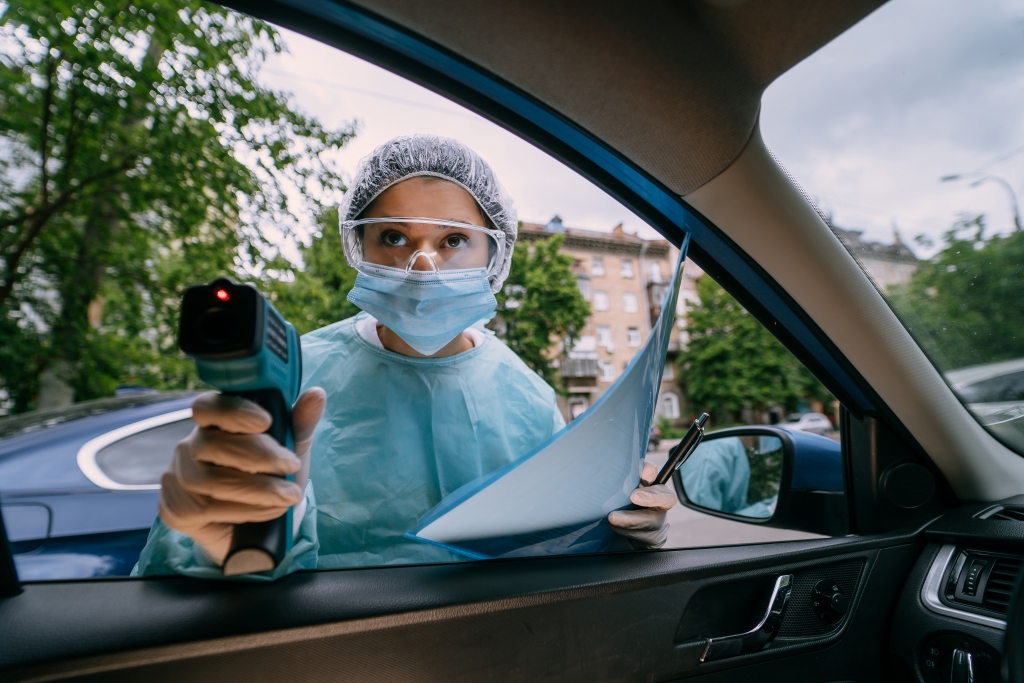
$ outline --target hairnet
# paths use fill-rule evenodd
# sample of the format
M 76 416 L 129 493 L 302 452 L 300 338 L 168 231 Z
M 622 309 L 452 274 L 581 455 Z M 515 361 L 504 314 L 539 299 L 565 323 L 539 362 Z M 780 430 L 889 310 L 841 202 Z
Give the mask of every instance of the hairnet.
M 445 179 L 460 185 L 472 196 L 495 227 L 504 233 L 506 242 L 504 263 L 489 277 L 492 292 L 497 292 L 509 273 L 513 249 L 517 234 L 517 214 L 509 197 L 499 183 L 491 167 L 478 155 L 466 146 L 451 138 L 429 135 L 400 136 L 378 147 L 368 156 L 361 160 L 353 180 L 343 200 L 339 213 L 340 221 L 355 220 L 376 197 L 395 184 L 410 177 L 429 176 Z

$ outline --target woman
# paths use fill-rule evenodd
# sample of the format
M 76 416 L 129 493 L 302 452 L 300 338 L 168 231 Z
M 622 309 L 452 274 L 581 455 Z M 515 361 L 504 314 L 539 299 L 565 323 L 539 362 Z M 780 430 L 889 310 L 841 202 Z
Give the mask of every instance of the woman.
M 460 560 L 449 551 L 403 537 L 429 509 L 457 488 L 530 452 L 564 426 L 552 389 L 481 324 L 494 315 L 497 292 L 508 274 L 517 233 L 517 215 L 489 166 L 471 150 L 447 137 L 417 136 L 391 140 L 362 161 L 339 212 L 347 261 L 359 272 L 349 298 L 363 313 L 303 336 L 303 392 L 293 409 L 294 454 L 262 433 L 270 423 L 267 414 L 253 403 L 213 393 L 198 397 L 192 409 L 197 428 L 177 446 L 172 465 L 162 480 L 159 515 L 134 573 L 217 577 L 229 546 L 233 523 L 274 519 L 294 504 L 295 546 L 269 579 L 299 569 Z M 665 511 L 675 503 L 674 493 L 661 486 L 636 489 L 632 501 L 647 509 L 611 513 L 609 523 L 638 547 L 659 547 L 666 539 Z M 656 475 L 652 467 L 643 473 L 649 482 Z M 294 483 L 279 478 L 281 474 L 295 474 Z

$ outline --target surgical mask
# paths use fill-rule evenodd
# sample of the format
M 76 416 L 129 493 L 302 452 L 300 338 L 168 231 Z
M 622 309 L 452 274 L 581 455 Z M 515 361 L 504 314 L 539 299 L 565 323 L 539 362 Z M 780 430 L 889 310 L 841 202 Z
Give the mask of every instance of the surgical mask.
M 487 269 L 441 270 L 421 271 L 396 268 L 363 262 L 360 267 L 354 286 L 348 295 L 348 300 L 390 329 L 419 353 L 430 357 L 479 320 L 490 317 L 495 312 L 497 303 L 487 278 Z

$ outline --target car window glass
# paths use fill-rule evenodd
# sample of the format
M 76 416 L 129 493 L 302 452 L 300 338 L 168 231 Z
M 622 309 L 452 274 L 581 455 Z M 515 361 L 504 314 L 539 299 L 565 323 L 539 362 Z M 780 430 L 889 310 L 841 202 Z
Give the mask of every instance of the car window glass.
M 1024 404 L 1019 386 L 1024 364 L 1024 339 L 1019 301 L 1024 293 L 1024 241 L 1018 199 L 1024 180 L 1024 134 L 1017 117 L 1024 96 L 1016 85 L 1024 57 L 1024 38 L 1018 28 L 1024 15 L 1019 4 L 992 0 L 892 1 L 776 80 L 763 97 L 761 124 L 766 143 L 816 203 L 836 235 L 843 242 L 966 407 L 1000 442 L 1024 455 Z
M 115 16 L 95 2 L 12 9 L 0 14 L 0 84 L 20 115 L 3 122 L 0 219 L 14 225 L 25 256 L 4 280 L 0 384 L 0 493 L 23 580 L 124 576 L 131 572 L 216 577 L 220 569 L 186 532 L 155 520 L 163 473 L 181 482 L 224 466 L 170 467 L 177 444 L 194 431 L 188 407 L 204 385 L 193 361 L 178 352 L 179 303 L 187 288 L 226 275 L 257 288 L 302 338 L 303 385 L 327 391 L 326 413 L 313 432 L 308 494 L 294 510 L 292 569 L 461 561 L 488 554 L 408 536 L 493 481 L 559 441 L 592 437 L 595 458 L 610 448 L 601 430 L 628 423 L 622 480 L 613 497 L 625 506 L 645 455 L 658 467 L 699 412 L 710 411 L 714 427 L 776 423 L 793 411 L 822 417 L 798 428 L 834 437 L 838 405 L 774 338 L 679 250 L 612 198 L 552 158 L 478 115 L 372 65 L 304 37 L 213 5 L 131 4 Z M 398 181 L 368 179 L 359 161 L 401 135 L 387 164 L 436 164 Z M 443 177 L 480 164 L 443 164 L 474 154 L 491 166 L 506 194 L 488 179 L 462 177 L 446 186 Z M 669 521 L 679 528 L 666 547 L 732 542 L 691 533 L 699 524 Z M 621 403 L 637 407 L 622 419 L 587 423 L 588 416 Z M 531 553 L 580 552 L 590 541 L 581 537 Z M 45 99 L 54 123 L 38 136 L 38 109 Z M 676 506 L 671 514 L 697 521 L 702 513 Z M 241 330 L 238 317 L 220 316 L 218 326 Z M 490 512 L 514 521 L 512 504 Z M 462 305 L 471 297 L 481 306 L 475 314 Z M 226 307 L 228 290 L 210 289 Z M 190 492 L 201 505 L 217 496 Z M 426 161 L 422 150 L 447 150 Z

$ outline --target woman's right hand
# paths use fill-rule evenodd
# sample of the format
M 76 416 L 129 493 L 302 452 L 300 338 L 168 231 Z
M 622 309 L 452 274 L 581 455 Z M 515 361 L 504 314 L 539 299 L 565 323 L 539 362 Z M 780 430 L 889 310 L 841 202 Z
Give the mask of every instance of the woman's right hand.
M 190 435 L 177 444 L 170 468 L 162 477 L 158 513 L 167 526 L 191 537 L 220 565 L 229 551 L 233 524 L 267 521 L 277 518 L 302 500 L 309 471 L 309 454 L 314 429 L 323 412 L 327 396 L 321 388 L 311 388 L 301 395 L 293 408 L 292 418 L 295 452 L 289 450 L 264 433 L 271 424 L 270 414 L 254 402 L 213 392 L 200 395 L 193 403 L 193 420 L 198 424 Z M 294 481 L 286 481 L 283 477 L 294 473 Z

